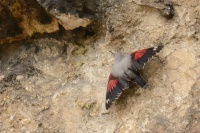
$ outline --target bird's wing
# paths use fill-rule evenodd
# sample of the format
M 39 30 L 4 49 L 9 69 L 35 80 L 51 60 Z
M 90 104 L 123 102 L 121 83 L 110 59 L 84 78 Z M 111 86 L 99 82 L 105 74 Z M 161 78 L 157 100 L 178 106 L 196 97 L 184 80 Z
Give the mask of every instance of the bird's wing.
M 106 99 L 106 104 L 105 102 L 106 108 L 107 109 L 109 109 L 112 104 L 115 100 L 115 99 L 119 99 L 117 98 L 121 95 L 122 91 L 123 90 L 129 88 L 129 81 L 126 80 L 122 78 L 117 78 L 115 77 L 111 74 L 110 74 L 107 86 Z
M 164 47 L 163 45 L 159 45 L 159 46 L 152 47 L 150 48 L 144 49 L 134 52 L 129 55 L 131 55 L 132 63 L 132 67 L 136 67 L 135 68 L 140 70 L 143 69 L 144 66 L 146 62 L 147 62 L 154 56 L 159 52 L 160 52 L 160 50 Z

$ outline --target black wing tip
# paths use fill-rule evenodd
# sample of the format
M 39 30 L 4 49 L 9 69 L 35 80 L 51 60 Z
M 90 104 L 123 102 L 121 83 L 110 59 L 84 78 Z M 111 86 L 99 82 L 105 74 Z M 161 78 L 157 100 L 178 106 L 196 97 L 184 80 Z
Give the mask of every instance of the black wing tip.
M 162 43 L 160 43 L 156 46 L 154 46 L 159 48 L 157 48 L 159 52 L 164 46 Z
M 157 46 L 159 50 L 159 51 L 165 46 L 161 44 Z
M 107 110 L 111 107 L 112 103 L 113 102 L 107 102 L 107 99 L 105 103 L 106 110 Z
M 106 105 L 106 110 L 109 110 L 110 106 Z
M 160 44 L 158 45 L 157 45 L 151 48 L 149 48 L 150 51 L 151 49 L 153 53 L 159 53 L 162 49 L 164 46 L 165 45 Z
M 147 88 L 149 84 L 148 83 L 148 82 L 141 88 L 146 89 Z
M 119 94 L 118 92 L 116 96 L 115 94 L 114 100 L 113 97 L 111 97 L 107 99 L 106 98 L 105 106 L 107 111 L 115 101 L 116 100 L 119 98 L 122 93 L 122 90 Z

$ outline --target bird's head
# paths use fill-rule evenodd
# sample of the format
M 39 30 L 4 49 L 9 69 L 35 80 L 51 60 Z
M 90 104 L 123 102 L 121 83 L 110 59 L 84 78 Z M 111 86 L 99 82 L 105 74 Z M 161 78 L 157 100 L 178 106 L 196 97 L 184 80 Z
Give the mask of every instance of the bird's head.
M 116 51 L 109 51 L 112 55 L 113 57 L 114 55 L 115 61 L 116 62 L 122 61 L 120 60 L 125 56 L 123 54 L 115 52 Z

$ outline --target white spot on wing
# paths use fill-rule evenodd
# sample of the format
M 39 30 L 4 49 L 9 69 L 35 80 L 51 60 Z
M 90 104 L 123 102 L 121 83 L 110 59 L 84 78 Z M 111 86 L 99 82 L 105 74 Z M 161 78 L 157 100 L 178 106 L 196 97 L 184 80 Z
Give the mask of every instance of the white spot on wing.
M 117 94 L 117 99 L 121 94 L 123 92 Z
M 155 52 L 158 48 L 158 46 L 155 46 L 153 49 Z
M 106 101 L 107 105 L 110 101 L 110 99 L 107 99 Z

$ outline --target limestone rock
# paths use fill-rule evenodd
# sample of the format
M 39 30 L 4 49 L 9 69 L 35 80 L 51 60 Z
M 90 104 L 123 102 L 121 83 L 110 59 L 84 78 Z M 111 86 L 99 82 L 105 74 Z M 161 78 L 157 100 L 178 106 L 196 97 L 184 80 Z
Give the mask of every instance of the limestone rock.
M 91 19 L 95 13 L 96 5 L 95 0 L 56 0 L 37 0 L 46 10 L 58 19 L 60 24 L 67 30 L 72 30 L 80 26 L 85 27 L 91 23 L 92 21 Z
M 162 5 L 162 0 L 158 0 L 159 3 L 155 3 L 157 0 L 141 1 L 152 6 L 140 5 L 134 0 L 122 0 L 118 1 L 114 0 L 100 0 L 100 6 L 102 10 L 102 21 L 103 25 L 98 34 L 78 40 L 85 45 L 77 44 L 71 31 L 68 31 L 71 36 L 58 34 L 59 37 L 48 35 L 37 38 L 25 40 L 21 43 L 16 42 L 9 45 L 6 44 L 0 45 L 0 120 L 0 132 L 17 132 L 78 133 L 166 133 L 198 133 L 200 129 L 200 51 L 199 43 L 200 37 L 200 0 L 173 0 L 175 14 L 173 19 L 167 19 L 161 16 L 157 8 L 151 7 L 157 5 Z M 161 52 L 146 65 L 142 75 L 148 81 L 149 85 L 145 90 L 136 85 L 129 89 L 124 91 L 123 95 L 112 105 L 109 111 L 105 111 L 105 103 L 106 87 L 114 59 L 112 52 L 130 53 L 139 49 L 146 48 L 153 46 L 161 42 L 164 46 Z M 81 34 L 77 29 L 77 33 Z
M 0 44 L 5 43 L 13 42 L 14 41 L 24 39 L 27 37 L 31 36 L 35 33 L 49 33 L 54 32 L 58 30 L 58 24 L 56 19 L 55 19 L 50 15 L 34 0 L 30 0 L 26 2 L 22 0 L 12 0 L 14 1 L 1 0 L 0 3 L 0 12 L 1 10 L 0 17 L 1 22 L 0 25 Z
M 174 5 L 172 1 L 168 0 L 152 0 L 154 1 L 150 0 L 146 1 L 147 0 L 132 0 L 137 4 L 142 6 L 146 6 L 154 8 L 159 10 L 161 14 L 161 15 L 168 19 L 172 19 L 173 18 L 175 13 L 174 9 Z

